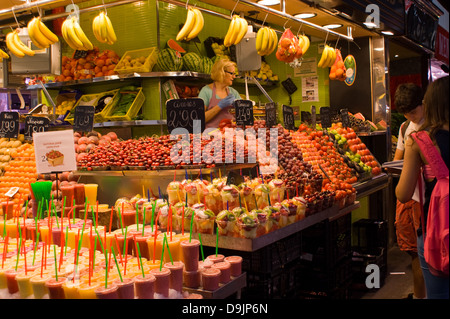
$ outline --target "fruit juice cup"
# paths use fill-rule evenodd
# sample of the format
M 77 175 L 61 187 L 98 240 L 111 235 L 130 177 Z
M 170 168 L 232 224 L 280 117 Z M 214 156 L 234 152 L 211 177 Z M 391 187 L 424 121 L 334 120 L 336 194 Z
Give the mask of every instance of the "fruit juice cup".
M 137 299 L 154 299 L 155 286 L 155 282 L 156 280 L 155 276 L 147 272 L 143 278 L 141 273 L 141 275 L 137 275 L 134 279 L 135 293 Z
M 167 242 L 169 246 L 171 256 L 173 261 L 179 261 L 181 257 L 180 258 L 181 254 L 180 242 L 181 244 L 180 238 L 173 236 L 175 235 L 173 232 L 172 237 L 172 239 L 170 239 L 170 235 L 169 234 L 165 235 L 167 236 Z M 171 261 L 170 260 L 170 256 L 169 255 L 168 258 L 167 262 Z M 165 248 L 165 252 L 167 249 L 167 245 Z M 167 255 L 168 255 L 168 251 L 167 250 Z M 166 261 L 165 259 L 163 260 Z
M 105 240 L 105 236 L 104 232 L 102 235 L 99 231 L 99 233 L 102 238 L 103 245 L 106 250 L 107 248 L 109 252 L 112 246 L 117 254 L 118 248 L 115 238 L 114 233 L 107 232 L 106 235 L 106 243 Z
M 46 273 L 41 277 L 40 273 L 33 276 L 30 280 L 30 281 L 35 299 L 43 299 L 44 297 L 49 295 L 49 291 L 46 285 L 45 286 L 46 281 L 53 277 L 50 274 Z
M 206 260 L 207 259 L 213 262 L 214 263 L 216 263 L 223 262 L 225 257 L 223 254 L 214 254 L 207 256 Z
M 5 272 L 7 283 L 8 292 L 11 294 L 17 293 L 19 291 L 18 284 L 16 278 L 16 277 L 19 273 L 23 271 L 22 269 L 17 269 L 17 272 L 14 267 Z
M 222 188 L 221 194 L 222 200 L 222 205 L 223 209 L 233 210 L 236 207 L 240 207 L 239 196 L 239 189 L 234 185 L 227 185 Z
M 153 262 L 153 259 L 149 259 L 151 260 L 146 261 L 145 265 L 149 267 L 149 270 L 151 270 L 155 268 L 159 268 L 160 266 L 161 261 L 159 259 L 155 259 Z
M 153 258 L 157 259 L 157 258 L 161 259 L 163 246 L 164 238 L 160 236 L 156 240 L 156 248 L 154 238 L 150 238 L 147 240 L 150 257 L 150 260 L 153 260 Z M 167 247 L 165 247 L 164 252 L 163 261 L 165 262 L 169 262 L 170 260 L 170 256 Z M 178 239 L 173 239 L 171 242 L 168 238 L 169 248 L 171 249 L 170 254 L 172 254 L 172 250 L 171 246 L 174 247 L 177 243 Z M 156 255 L 153 257 L 154 253 Z M 176 248 L 174 248 L 175 250 L 176 252 Z M 173 259 L 173 254 L 172 257 Z
M 254 192 L 255 194 L 258 209 L 262 209 L 267 206 L 269 206 L 270 195 L 270 191 L 269 187 L 265 184 L 261 184 L 257 185 Z
M 124 228 L 128 226 L 134 225 L 136 222 L 136 211 L 134 210 L 124 210 L 126 211 L 122 212 L 123 226 Z
M 61 233 L 62 235 L 61 228 L 59 227 L 53 227 L 52 230 L 52 243 L 59 246 L 61 245 Z
M 199 248 L 200 244 L 199 240 L 193 239 L 192 238 L 190 243 L 189 240 L 182 241 L 180 244 L 182 260 L 185 266 L 185 270 L 188 271 L 194 271 L 198 270 L 199 252 Z
M 64 282 L 67 281 L 67 278 L 58 276 L 58 281 L 57 279 L 52 277 L 45 282 L 45 286 L 48 288 L 49 294 L 49 299 L 65 299 L 64 291 L 63 286 L 62 288 Z
M 9 219 L 4 224 L 7 234 L 9 231 L 9 237 L 12 238 L 19 238 L 18 228 L 17 225 L 17 221 L 14 221 L 14 219 Z M 2 226 L 3 228 L 3 225 Z
M 13 218 L 14 206 L 14 202 L 2 202 L 2 208 L 4 219 L 6 215 L 6 219 L 8 220 Z
M 219 284 L 221 279 L 221 272 L 219 269 L 215 268 L 206 268 L 201 271 L 201 284 L 203 289 L 206 290 L 213 291 L 219 288 Z
M 64 291 L 65 300 L 66 299 L 81 299 L 80 295 L 79 290 L 81 283 L 80 281 L 75 280 L 75 282 L 72 281 L 74 280 L 67 280 L 63 283 L 62 287 Z
M 63 203 L 65 198 L 66 206 L 71 206 L 69 205 L 73 204 L 73 200 L 75 195 L 75 186 L 72 184 L 67 184 L 69 185 L 61 186 L 60 187 L 62 198 Z
M 204 269 L 211 268 L 211 266 L 215 263 L 207 258 L 204 261 L 202 260 L 199 261 L 199 265 L 198 267 L 201 272 Z
M 205 201 L 206 207 L 207 207 L 213 211 L 216 216 L 220 211 L 224 210 L 223 209 L 223 203 L 221 194 L 217 186 L 218 185 L 210 184 L 206 187 L 205 196 Z
M 106 288 L 104 284 L 100 285 L 94 291 L 97 297 L 97 299 L 119 299 L 118 290 L 118 286 L 116 285 L 110 285 L 108 284 Z
M 188 206 L 191 206 L 197 203 L 199 203 L 199 200 L 200 194 L 198 194 L 198 190 L 196 184 L 192 182 L 188 182 L 188 183 L 183 184 L 182 194 L 182 198 L 185 199 L 187 198 L 187 202 Z
M 153 237 L 149 236 L 151 235 L 145 235 L 145 232 L 144 235 L 145 236 L 139 235 L 134 238 L 135 240 L 135 245 L 133 245 L 133 246 L 137 245 L 139 248 L 139 250 L 141 257 L 147 259 L 145 260 L 149 260 L 150 259 L 150 255 L 149 246 L 147 242 L 148 239 Z M 138 252 L 135 252 L 135 256 L 139 256 Z
M 40 237 L 40 241 L 42 242 L 49 243 L 50 238 L 49 233 L 49 228 L 47 224 L 41 223 L 39 226 Z
M 135 295 L 134 288 L 134 279 L 130 278 L 123 278 L 123 282 L 119 279 L 114 280 L 113 284 L 118 286 L 118 295 L 119 299 L 134 299 Z
M 242 264 L 243 258 L 240 256 L 228 256 L 224 258 L 224 261 L 230 263 L 231 269 L 231 276 L 236 277 L 241 275 L 242 273 Z
M 85 195 L 87 199 L 87 203 L 92 206 L 96 204 L 97 200 L 98 186 L 98 184 L 84 184 L 84 187 Z
M 173 238 L 178 238 L 181 244 L 181 241 L 185 240 L 189 240 L 190 234 L 191 233 L 186 232 L 183 234 L 181 233 L 173 234 Z M 181 247 L 180 249 L 180 259 L 181 257 Z
M 7 281 L 5 272 L 11 268 L 9 262 L 5 261 L 4 266 L 3 268 L 0 268 L 0 289 L 6 289 L 7 287 Z M 1 267 L 1 262 L 0 265 Z
M 173 181 L 169 183 L 167 187 L 168 201 L 170 205 L 174 205 L 180 201 L 181 201 L 183 194 L 182 190 L 181 189 L 181 183 L 178 181 Z
M 170 279 L 171 271 L 168 269 L 164 267 L 160 268 L 155 268 L 151 270 L 150 271 L 150 275 L 151 274 L 156 278 L 155 285 L 155 293 L 158 294 L 162 295 L 163 297 L 168 298 L 169 296 Z
M 85 188 L 83 183 L 77 183 L 79 184 L 74 184 L 74 193 L 75 205 L 83 205 L 84 207 L 85 199 Z
M 213 264 L 211 268 L 215 268 L 221 271 L 220 279 L 220 282 L 224 284 L 230 282 L 231 278 L 231 265 L 229 262 L 223 261 L 224 262 L 220 262 Z
M 174 261 L 173 263 L 169 262 L 164 264 L 163 268 L 164 267 L 170 270 L 171 271 L 170 278 L 170 288 L 173 289 L 179 293 L 182 293 L 183 281 L 183 272 L 184 266 L 183 262 L 179 261 Z
M 133 251 L 132 238 L 127 232 L 126 237 L 126 242 L 128 242 L 128 245 L 126 245 L 125 240 L 125 232 L 124 230 L 124 234 L 120 233 L 116 234 L 118 246 L 119 251 L 120 249 L 120 254 L 124 255 L 124 243 L 127 247 L 127 251 L 126 254 L 131 255 L 133 254 Z
M 87 282 L 80 283 L 80 287 L 79 285 L 78 290 L 79 298 L 82 299 L 97 299 L 97 295 L 95 294 L 95 290 L 101 285 L 99 281 L 93 281 L 91 278 L 91 285 Z
M 184 270 L 183 273 L 183 280 L 184 286 L 189 288 L 193 288 L 195 289 L 200 287 L 201 281 L 201 274 L 199 270 L 189 271 Z
M 33 290 L 31 285 L 30 280 L 34 275 L 35 274 L 31 271 L 26 274 L 25 271 L 22 272 L 16 275 L 16 279 L 18 286 L 19 291 L 21 299 L 25 299 L 32 295 L 33 295 Z
M 28 225 L 26 228 L 25 238 L 28 240 L 32 240 L 37 238 L 36 230 L 36 226 L 34 224 L 32 225 Z
M 270 181 L 268 185 L 270 192 L 269 192 L 272 205 L 277 202 L 281 203 L 284 199 L 285 195 L 285 186 L 284 181 L 278 179 L 274 179 Z

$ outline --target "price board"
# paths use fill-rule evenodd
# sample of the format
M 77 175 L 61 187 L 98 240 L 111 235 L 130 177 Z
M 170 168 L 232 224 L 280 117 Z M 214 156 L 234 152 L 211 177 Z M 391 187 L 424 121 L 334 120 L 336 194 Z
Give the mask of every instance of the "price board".
M 277 113 L 276 104 L 274 103 L 266 103 L 265 106 L 266 126 L 267 127 L 269 128 L 277 125 Z
M 330 108 L 328 107 L 321 107 L 320 110 L 320 114 L 321 124 L 323 129 L 331 127 L 331 121 Z
M 293 108 L 289 106 L 283 105 L 283 117 L 284 125 L 285 129 L 290 130 L 294 130 L 295 128 L 294 115 Z
M 168 129 L 169 133 L 173 130 L 177 128 L 182 128 L 187 129 L 189 133 L 193 133 L 194 125 L 194 120 L 198 120 L 201 121 L 201 131 L 205 130 L 205 108 L 203 99 L 199 98 L 188 98 L 186 99 L 171 99 L 166 102 L 167 124 Z
M 44 117 L 31 116 L 27 116 L 25 119 L 25 128 L 24 135 L 26 140 L 32 140 L 33 138 L 33 133 L 42 132 L 44 132 L 48 130 L 50 121 L 48 118 Z
M 350 122 L 349 118 L 348 109 L 346 108 L 340 110 L 340 116 L 343 127 L 347 128 L 348 127 L 350 126 Z
M 19 133 L 19 113 L 17 112 L 1 112 L 0 115 L 0 137 L 9 138 L 17 138 Z
M 314 129 L 315 129 L 316 125 L 317 114 L 316 113 L 316 108 L 313 104 L 313 106 L 311 106 L 311 124 Z
M 91 132 L 93 129 L 95 111 L 95 107 L 94 106 L 82 105 L 78 105 L 75 109 L 74 120 L 73 125 L 74 131 L 83 132 Z
M 232 103 L 234 104 L 236 125 L 248 125 L 250 126 L 254 124 L 253 107 L 253 102 L 250 100 L 236 100 Z
M 244 182 L 244 179 L 242 175 L 235 171 L 230 171 L 227 176 L 227 179 L 226 184 L 229 185 L 239 185 Z

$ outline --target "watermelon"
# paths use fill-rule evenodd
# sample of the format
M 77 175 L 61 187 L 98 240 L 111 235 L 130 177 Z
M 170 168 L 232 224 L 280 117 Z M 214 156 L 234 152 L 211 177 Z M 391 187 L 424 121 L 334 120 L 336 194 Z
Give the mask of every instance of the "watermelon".
M 179 44 L 174 40 L 173 39 L 169 39 L 167 42 L 167 47 L 168 47 L 177 51 L 183 54 L 186 53 L 186 50 Z
M 194 52 L 188 52 L 183 56 L 183 60 L 184 68 L 189 71 L 198 72 L 203 72 L 203 57 L 198 54 Z
M 156 64 L 156 69 L 160 71 L 179 71 L 182 69 L 183 65 L 183 60 L 180 53 L 179 52 L 175 50 L 170 48 L 168 48 L 161 50 L 158 54 L 158 56 Z
M 203 57 L 202 66 L 202 72 L 206 74 L 210 74 L 211 72 L 212 67 L 214 63 L 213 62 L 209 57 Z

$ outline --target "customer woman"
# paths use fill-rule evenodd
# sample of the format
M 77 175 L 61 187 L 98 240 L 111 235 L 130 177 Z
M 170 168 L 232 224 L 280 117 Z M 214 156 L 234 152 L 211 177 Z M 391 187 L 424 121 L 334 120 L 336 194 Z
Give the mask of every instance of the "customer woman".
M 220 126 L 220 122 L 230 122 L 235 117 L 228 111 L 232 108 L 234 100 L 240 99 L 240 95 L 235 89 L 231 87 L 236 76 L 236 64 L 228 59 L 222 58 L 215 62 L 211 71 L 211 78 L 214 82 L 208 85 L 206 85 L 200 90 L 199 97 L 203 99 L 205 103 L 205 117 L 206 123 L 205 128 L 217 128 Z
M 426 131 L 439 151 L 447 167 L 449 167 L 449 111 L 448 107 L 449 103 L 449 77 L 447 76 L 436 80 L 429 85 L 425 94 L 423 103 L 425 120 L 423 126 L 419 129 Z M 398 200 L 404 203 L 410 200 L 413 194 L 422 166 L 427 163 L 417 143 L 411 138 L 406 142 L 403 169 L 396 190 L 396 196 Z M 424 241 L 423 230 L 426 229 L 426 225 L 421 225 L 418 231 L 417 244 L 418 253 L 425 281 L 428 299 L 449 299 L 449 278 L 434 276 L 429 270 L 424 258 Z M 425 175 L 425 183 L 424 220 L 426 224 L 430 196 L 436 182 L 436 178 L 427 178 Z

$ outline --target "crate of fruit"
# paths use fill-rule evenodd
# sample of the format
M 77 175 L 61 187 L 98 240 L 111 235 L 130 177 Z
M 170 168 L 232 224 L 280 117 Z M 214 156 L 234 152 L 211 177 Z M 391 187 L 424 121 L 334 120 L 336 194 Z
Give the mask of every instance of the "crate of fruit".
M 120 89 L 118 93 L 117 99 L 114 104 L 109 107 L 105 116 L 107 120 L 112 121 L 130 121 L 134 119 L 137 115 L 143 104 L 145 100 L 145 96 L 143 93 L 142 87 L 127 86 Z
M 157 59 L 157 47 L 152 47 L 148 48 L 136 50 L 126 51 L 116 66 L 114 70 L 115 71 L 120 74 L 141 73 L 151 72 L 153 67 L 156 63 Z
M 85 105 L 94 106 L 95 109 L 94 122 L 97 123 L 106 121 L 106 116 L 108 111 L 117 101 L 119 89 L 108 91 L 100 93 L 83 95 L 79 99 L 65 119 L 65 120 L 73 125 L 75 112 L 77 106 L 81 105 Z

